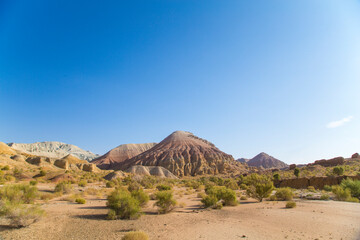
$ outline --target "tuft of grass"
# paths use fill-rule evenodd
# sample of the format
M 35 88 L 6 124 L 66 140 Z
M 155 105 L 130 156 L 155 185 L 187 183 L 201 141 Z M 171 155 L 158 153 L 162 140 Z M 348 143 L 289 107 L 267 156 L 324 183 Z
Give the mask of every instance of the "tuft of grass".
M 121 240 L 149 240 L 149 238 L 147 234 L 143 232 L 139 231 L 132 231 L 134 232 L 129 232 L 124 235 L 126 236 L 123 236 Z
M 292 201 L 288 201 L 286 204 L 286 208 L 295 208 L 296 206 L 296 202 Z
M 86 202 L 87 201 L 83 198 L 76 198 L 75 201 L 76 203 L 81 204 L 85 204 Z

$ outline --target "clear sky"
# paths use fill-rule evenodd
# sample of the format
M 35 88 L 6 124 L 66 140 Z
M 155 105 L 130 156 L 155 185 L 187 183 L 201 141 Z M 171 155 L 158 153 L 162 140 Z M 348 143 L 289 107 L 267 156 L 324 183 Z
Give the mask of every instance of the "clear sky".
M 348 156 L 360 150 L 360 1 L 350 0 L 276 0 L 190 1 L 185 0 L 103 1 L 29 1 L 1 0 L 0 5 L 0 141 L 27 143 L 39 141 L 62 141 L 101 154 L 121 144 L 130 143 L 158 142 L 175 130 L 189 131 L 212 142 L 219 148 L 235 157 L 251 157 L 263 151 L 288 163 L 302 163 L 341 155 Z

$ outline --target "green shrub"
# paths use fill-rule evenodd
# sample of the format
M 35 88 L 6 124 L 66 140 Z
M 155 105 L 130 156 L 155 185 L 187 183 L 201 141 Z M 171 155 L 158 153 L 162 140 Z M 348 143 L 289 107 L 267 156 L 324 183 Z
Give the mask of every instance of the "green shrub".
M 250 197 L 254 198 L 261 202 L 262 202 L 263 198 L 265 198 L 269 197 L 274 187 L 272 182 L 270 180 L 269 182 L 263 183 L 257 183 L 254 185 L 249 186 L 247 193 Z
M 320 198 L 320 200 L 329 200 L 330 196 L 327 194 L 322 194 Z
M 83 198 L 76 198 L 75 201 L 76 203 L 81 204 L 85 204 L 86 202 L 87 201 Z
M 142 190 L 144 189 L 138 189 L 140 190 L 135 190 L 131 192 L 131 196 L 139 201 L 140 206 L 142 207 L 146 206 L 146 205 L 149 201 L 149 195 Z
M 8 171 L 6 170 L 10 170 L 10 168 L 7 164 L 6 166 L 5 166 L 0 170 Z
M 288 201 L 286 204 L 286 208 L 295 208 L 296 206 L 296 202 L 292 201 Z
M 163 214 L 171 211 L 175 208 L 176 204 L 176 202 L 174 198 L 173 199 L 173 194 L 171 190 L 162 190 L 164 191 L 160 191 L 155 194 L 156 201 L 155 205 L 159 208 L 158 211 L 158 212 Z
M 277 189 L 276 193 L 275 194 L 277 200 L 282 201 L 289 201 L 293 199 L 293 194 L 294 196 L 292 189 L 287 187 L 288 188 L 281 188 Z
M 277 173 L 276 172 L 273 176 L 273 179 L 277 181 L 281 180 L 280 179 L 280 175 Z
M 240 200 L 247 200 L 248 199 L 247 196 L 243 195 L 240 197 Z
M 207 209 L 209 207 L 216 208 L 216 206 L 218 202 L 218 200 L 216 196 L 212 195 L 207 195 L 203 196 L 203 197 L 201 201 Z
M 156 186 L 157 190 L 162 191 L 167 191 L 172 189 L 170 185 L 162 184 L 160 184 Z
M 46 171 L 42 169 L 41 169 L 39 173 L 39 176 L 43 177 L 41 176 L 46 176 Z
M 216 198 L 218 203 L 218 201 L 222 201 L 223 205 L 228 206 L 233 206 L 237 205 L 236 196 L 235 192 L 232 190 L 223 186 L 211 186 L 213 187 L 208 187 L 205 191 L 208 195 Z
M 360 196 L 360 181 L 358 180 L 353 180 L 349 178 L 350 179 L 346 179 L 342 180 L 341 185 L 341 187 L 345 189 L 349 189 L 351 193 L 351 196 L 354 197 L 359 198 Z
M 335 175 L 339 175 L 337 176 L 343 175 L 344 171 L 344 168 L 342 167 L 335 167 L 333 168 L 333 172 Z
M 334 186 L 333 185 L 332 190 L 335 195 L 335 200 L 342 201 L 346 201 L 346 200 L 351 198 L 351 193 L 349 189 L 344 189 L 340 186 Z
M 225 179 L 224 186 L 225 186 L 229 189 L 234 190 L 238 190 L 239 188 L 239 187 L 236 181 L 232 179 L 227 179 L 226 181 Z
M 32 186 L 36 186 L 38 183 L 38 181 L 34 180 L 32 180 L 28 183 Z
M 332 187 L 328 185 L 325 185 L 323 189 L 328 192 L 331 192 L 332 191 Z
M 81 180 L 78 182 L 78 186 L 81 187 L 85 187 L 87 185 L 87 181 L 85 180 Z
M 124 219 L 136 219 L 140 217 L 141 215 L 141 210 L 139 201 L 131 196 L 131 194 L 127 191 L 121 189 L 117 189 L 110 194 L 107 199 L 108 200 L 107 205 L 111 210 L 110 210 L 108 215 L 108 219 L 117 219 L 117 218 Z M 113 218 L 110 217 L 114 217 L 113 216 L 115 212 L 115 217 Z
M 295 168 L 294 171 L 294 175 L 297 177 L 299 177 L 300 172 L 299 168 Z
M 19 204 L 24 203 L 26 204 L 33 203 L 36 198 L 38 194 L 38 191 L 36 187 L 24 184 L 10 184 L 12 185 L 7 185 L 3 186 L 0 190 L 0 198 L 3 200 L 8 200 L 13 203 Z
M 351 197 L 346 200 L 348 202 L 352 202 L 359 203 L 359 199 L 354 197 Z
M 3 199 L 1 200 L 0 201 L 0 216 L 1 216 L 9 220 L 10 224 L 10 226 L 15 227 L 24 227 L 29 225 L 35 222 L 40 219 L 44 212 L 38 205 L 27 205 L 13 202 L 8 200 Z
M 137 231 L 133 231 L 135 232 L 130 232 L 126 233 L 124 237 L 123 236 L 121 240 L 149 240 L 149 238 L 147 234 L 143 232 Z
M 132 182 L 128 185 L 128 190 L 129 192 L 136 191 L 142 189 L 141 185 L 137 182 L 134 181 Z
M 308 191 L 312 192 L 316 192 L 315 188 L 313 187 L 315 186 L 308 186 L 307 190 L 308 188 Z
M 61 182 L 59 183 L 55 186 L 54 192 L 55 191 L 57 193 L 64 194 L 68 194 L 72 192 L 73 191 L 73 187 L 70 182 Z
M 115 183 L 112 181 L 108 181 L 107 183 L 106 181 L 106 186 L 107 188 L 111 188 L 115 187 Z

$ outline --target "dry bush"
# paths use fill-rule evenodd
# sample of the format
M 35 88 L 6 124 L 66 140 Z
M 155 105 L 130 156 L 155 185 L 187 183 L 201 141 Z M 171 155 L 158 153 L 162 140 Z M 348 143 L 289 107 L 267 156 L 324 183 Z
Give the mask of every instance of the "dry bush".
M 176 201 L 173 197 L 173 194 L 171 190 L 166 190 L 168 191 L 160 191 L 155 194 L 155 198 L 156 200 L 155 204 L 158 208 L 158 212 L 162 214 L 168 213 L 174 209 L 176 205 Z
M 135 190 L 131 192 L 131 196 L 139 201 L 140 206 L 142 207 L 146 206 L 146 205 L 149 201 L 149 195 L 142 190 L 144 189 L 138 189 L 140 190 Z
M 288 201 L 286 204 L 286 208 L 295 208 L 296 206 L 296 202 L 292 201 Z
M 149 240 L 149 238 L 147 234 L 143 232 L 137 231 L 133 231 L 135 232 L 130 232 L 126 233 L 124 237 L 122 237 L 122 240 Z
M 17 203 L 12 202 L 8 200 L 1 200 L 0 203 L 0 216 L 4 217 L 10 221 L 10 226 L 15 227 L 24 227 L 29 225 L 37 221 L 43 216 L 44 212 L 38 205 L 28 205 Z
M 281 188 L 277 189 L 277 190 L 275 194 L 276 200 L 283 201 L 289 201 L 293 199 L 293 194 L 294 196 L 292 189 L 287 187 L 288 188 Z
M 36 198 L 38 195 L 38 191 L 36 187 L 25 184 L 9 184 L 11 185 L 6 185 L 1 188 L 0 191 L 0 197 L 2 200 L 6 199 L 14 203 L 24 203 L 26 204 L 33 203 Z
M 56 192 L 62 194 L 68 194 L 72 192 L 73 191 L 73 187 L 70 182 L 62 182 L 58 183 L 55 187 L 54 192 Z

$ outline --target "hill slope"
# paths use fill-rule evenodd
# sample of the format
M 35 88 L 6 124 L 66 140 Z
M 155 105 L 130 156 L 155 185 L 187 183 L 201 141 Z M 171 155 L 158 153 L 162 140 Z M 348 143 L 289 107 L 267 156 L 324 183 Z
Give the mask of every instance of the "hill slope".
M 263 152 L 254 157 L 254 158 L 251 159 L 246 163 L 250 166 L 268 168 L 282 168 L 287 167 L 289 166 L 285 163 Z
M 27 144 L 17 143 L 9 143 L 8 145 L 14 149 L 19 150 L 26 153 L 39 156 L 43 156 L 53 158 L 61 158 L 66 156 L 70 154 L 82 160 L 89 161 L 99 156 L 91 152 L 84 150 L 74 145 L 58 142 L 52 141 L 47 142 L 39 142 Z
M 176 131 L 167 137 L 162 141 L 149 150 L 126 161 L 122 164 L 118 166 L 118 169 L 122 169 L 124 170 L 134 165 L 155 166 L 161 166 L 167 169 L 177 176 L 192 176 L 206 174 L 226 173 L 236 169 L 233 167 L 241 165 L 234 160 L 232 156 L 221 151 L 211 143 L 192 134 L 192 133 L 181 131 Z
M 156 143 L 146 143 L 142 144 L 124 144 L 117 147 L 111 150 L 102 156 L 99 157 L 90 162 L 95 164 L 101 169 L 112 169 L 117 165 L 122 162 L 138 155 L 148 150 L 156 145 Z

